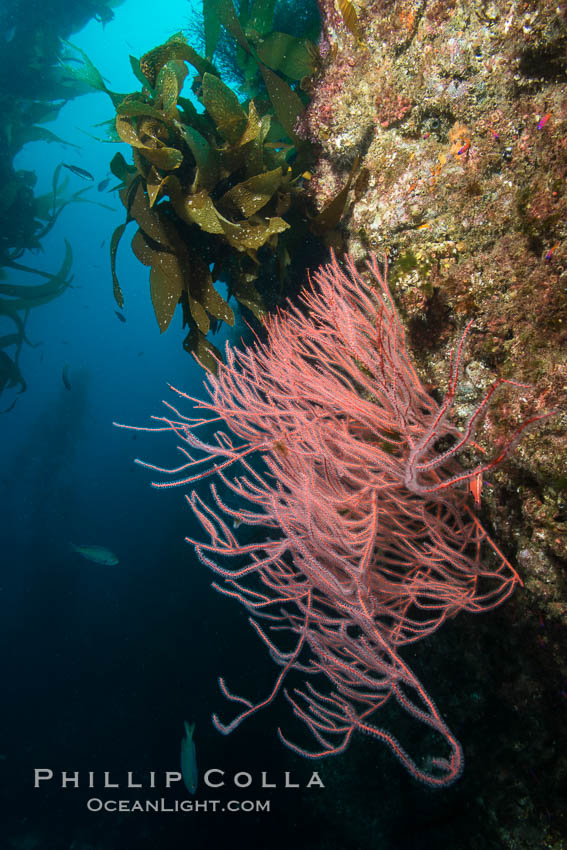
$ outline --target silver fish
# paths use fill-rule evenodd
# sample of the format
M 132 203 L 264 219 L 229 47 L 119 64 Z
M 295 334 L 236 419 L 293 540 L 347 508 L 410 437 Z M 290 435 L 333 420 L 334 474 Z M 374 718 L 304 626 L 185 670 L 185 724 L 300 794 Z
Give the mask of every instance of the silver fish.
M 189 793 L 193 795 L 197 789 L 198 777 L 195 746 L 193 739 L 193 735 L 195 727 L 194 723 L 190 725 L 185 720 L 184 724 L 185 730 L 185 738 L 182 739 L 181 746 L 181 770 L 183 781 Z
M 72 164 L 62 163 L 63 166 L 74 174 L 80 177 L 85 180 L 94 182 L 94 176 L 88 171 L 78 166 Z
M 79 545 L 70 543 L 71 548 L 85 559 L 97 564 L 113 566 L 119 563 L 118 557 L 111 551 L 103 546 L 83 544 Z

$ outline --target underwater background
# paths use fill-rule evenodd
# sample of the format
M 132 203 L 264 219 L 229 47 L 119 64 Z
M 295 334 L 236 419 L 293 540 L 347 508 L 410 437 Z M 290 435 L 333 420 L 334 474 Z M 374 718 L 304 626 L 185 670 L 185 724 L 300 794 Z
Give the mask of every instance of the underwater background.
M 250 626 L 245 610 L 210 588 L 211 577 L 183 538 L 202 534 L 179 490 L 153 491 L 148 472 L 132 463 L 137 458 L 168 466 L 177 463 L 174 441 L 113 427 L 113 422 L 144 426 L 169 394 L 167 383 L 204 398 L 203 371 L 182 347 L 176 320 L 160 335 L 149 294 L 148 271 L 129 250 L 130 230 L 117 255 L 117 272 L 124 297 L 123 319 L 116 315 L 109 258 L 111 233 L 124 221 L 124 211 L 111 184 L 97 192 L 117 149 L 131 162 L 128 145 L 103 142 L 97 126 L 115 113 L 105 94 L 88 92 L 69 100 L 48 127 L 64 142 L 28 141 L 15 156 L 14 169 L 36 174 L 35 196 L 52 192 L 54 172 L 62 161 L 88 172 L 95 180 L 80 202 L 68 204 L 41 242 L 41 253 L 27 252 L 19 262 L 53 272 L 64 260 L 66 239 L 73 250 L 72 283 L 60 296 L 29 311 L 17 365 L 27 387 L 1 419 L 0 462 L 2 646 L 0 850 L 99 850 L 222 846 L 334 850 L 428 850 L 432 848 L 567 848 L 565 734 L 567 675 L 564 653 L 564 517 L 554 502 L 550 534 L 563 540 L 552 559 L 560 577 L 555 619 L 532 599 L 527 611 L 514 601 L 479 618 L 463 615 L 403 655 L 420 674 L 465 750 L 465 773 L 451 788 L 436 790 L 416 782 L 378 741 L 355 738 L 345 755 L 314 762 L 299 758 L 280 744 L 275 730 L 295 724 L 283 699 L 224 737 L 213 728 L 210 715 L 233 716 L 216 682 L 220 674 L 235 691 L 259 699 L 272 687 L 274 666 Z M 201 4 L 178 0 L 128 0 L 114 7 L 84 3 L 83 20 L 66 21 L 64 4 L 13 2 L 1 10 L 0 55 L 29 27 L 65 37 L 86 53 L 112 91 L 129 92 L 136 88 L 128 55 L 140 56 L 179 31 L 194 32 L 202 15 Z M 160 777 L 178 768 L 185 721 L 196 724 L 194 737 L 200 780 L 207 767 L 226 771 L 226 787 L 212 791 L 200 783 L 194 800 L 220 800 L 219 811 L 149 813 L 89 812 L 89 798 L 188 800 L 182 784 L 166 790 Z M 393 710 L 385 719 L 413 752 L 428 753 L 427 734 Z M 32 99 L 35 70 L 12 63 L 12 80 L 3 75 L 1 91 Z M 327 204 L 349 181 L 353 161 L 339 152 L 340 180 L 321 170 L 317 177 Z M 117 555 L 118 565 L 98 564 L 80 557 L 69 544 L 103 545 Z M 305 236 L 300 266 L 314 269 L 336 241 L 315 245 Z M 249 334 L 239 313 L 234 330 L 223 324 L 213 338 L 218 349 Z M 230 800 L 270 800 L 269 811 L 227 812 Z M 428 261 L 407 251 L 401 255 L 400 272 L 429 271 Z M 397 125 L 408 110 L 404 94 L 395 97 L 384 127 Z M 143 784 L 155 770 L 157 788 L 126 789 L 128 770 Z M 87 187 L 82 174 L 66 169 L 68 195 Z M 80 772 L 80 788 L 61 789 L 61 771 Z M 540 239 L 542 257 L 557 241 L 534 231 L 540 216 L 527 238 Z M 54 780 L 33 788 L 35 768 L 53 770 Z M 241 770 L 252 775 L 251 788 L 235 788 L 232 777 Z M 12 270 L 0 282 L 30 284 L 28 274 Z M 17 396 L 7 382 L 0 399 L 3 411 Z M 366 12 L 391 14 L 391 3 L 365 5 Z M 102 789 L 104 771 L 122 786 L 116 791 Z M 565 469 L 554 477 L 555 493 L 565 493 Z M 337 97 L 337 86 L 325 92 L 311 91 L 313 99 Z M 564 278 L 560 302 L 551 301 L 550 312 L 564 311 Z M 367 174 L 355 188 L 363 207 Z M 315 769 L 325 786 L 306 787 Z M 407 4 L 420 19 L 428 4 Z M 444 310 L 432 296 L 428 316 Z M 95 790 L 86 786 L 89 771 L 96 773 Z M 262 790 L 262 771 L 276 787 Z M 514 535 L 515 513 L 503 530 Z M 285 788 L 286 771 L 299 788 Z M 414 342 L 425 331 L 416 319 Z M 555 40 L 564 49 L 564 26 Z M 489 4 L 475 4 L 489 17 Z M 469 185 L 469 199 L 482 190 Z M 361 153 L 370 150 L 359 137 Z

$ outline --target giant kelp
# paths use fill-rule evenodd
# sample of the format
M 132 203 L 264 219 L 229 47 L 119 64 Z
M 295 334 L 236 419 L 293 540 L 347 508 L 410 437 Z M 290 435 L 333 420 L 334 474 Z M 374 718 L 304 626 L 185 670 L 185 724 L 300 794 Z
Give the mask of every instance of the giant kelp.
M 75 64 L 74 73 L 61 61 L 63 55 L 62 40 L 81 28 L 94 16 L 104 25 L 114 16 L 109 5 L 117 5 L 118 0 L 99 0 L 86 4 L 52 4 L 47 16 L 43 7 L 18 0 L 12 0 L 0 7 L 0 29 L 3 33 L 2 62 L 0 69 L 0 180 L 2 187 L 0 203 L 0 395 L 9 390 L 24 392 L 27 385 L 18 365 L 23 344 L 32 344 L 26 333 L 26 323 L 30 310 L 61 295 L 70 286 L 72 253 L 67 242 L 61 268 L 53 273 L 19 261 L 28 253 L 41 251 L 43 239 L 54 225 L 65 206 L 72 201 L 86 200 L 83 190 L 65 196 L 66 182 L 60 178 L 61 166 L 55 168 L 51 191 L 42 196 L 35 195 L 36 174 L 13 167 L 14 157 L 26 143 L 34 141 L 70 144 L 42 125 L 56 118 L 61 107 L 66 100 L 90 90 L 89 81 L 81 78 L 77 68 L 88 67 L 84 57 L 72 58 Z M 17 276 L 20 272 L 43 279 L 41 284 L 24 284 Z M 1 412 L 13 409 L 16 397 Z
M 262 89 L 263 66 L 279 74 L 292 83 L 311 77 L 319 63 L 319 55 L 315 44 L 320 28 L 320 20 L 315 3 L 277 2 L 273 0 L 255 0 L 251 2 L 238 2 L 236 11 L 231 0 L 203 0 L 203 31 L 202 40 L 206 57 L 217 57 L 223 70 L 236 80 L 251 95 L 257 95 Z
M 0 336 L 0 396 L 6 390 L 17 389 L 20 394 L 26 390 L 26 383 L 19 369 L 19 358 L 23 344 L 32 344 L 26 334 L 26 323 L 30 310 L 57 297 L 71 284 L 72 250 L 66 241 L 65 257 L 59 270 L 54 273 L 42 270 L 19 261 L 27 252 L 40 250 L 42 239 L 54 225 L 61 211 L 73 198 L 64 199 L 62 183 L 59 179 L 60 166 L 55 170 L 52 191 L 43 196 L 34 196 L 35 175 L 31 172 L 16 171 L 10 166 L 5 169 L 6 180 L 0 203 L 0 322 L 11 331 Z M 29 285 L 13 282 L 13 272 L 29 274 L 44 279 L 45 283 Z M 5 412 L 12 409 L 15 403 L 14 398 L 6 409 L 0 411 Z
M 124 298 L 116 271 L 117 248 L 128 224 L 133 221 L 139 226 L 131 242 L 134 255 L 150 269 L 150 296 L 161 333 L 169 327 L 177 306 L 181 303 L 183 327 L 188 328 L 183 347 L 214 372 L 221 354 L 206 336 L 223 322 L 233 325 L 236 317 L 229 303 L 231 296 L 259 320 L 288 294 L 294 274 L 287 274 L 293 258 L 338 227 L 357 164 L 356 159 L 346 184 L 317 215 L 304 188 L 314 156 L 312 145 L 299 137 L 295 129 L 308 101 L 306 80 L 316 69 L 319 54 L 310 39 L 272 29 L 276 7 L 273 0 L 257 0 L 234 7 L 232 0 L 210 0 L 203 4 L 205 57 L 198 53 L 181 31 L 130 64 L 142 89 L 122 97 L 110 91 L 86 55 L 80 54 L 85 67 L 78 74 L 96 89 L 108 93 L 116 109 L 115 123 L 107 126 L 107 140 L 119 140 L 132 147 L 132 165 L 117 153 L 111 164 L 127 219 L 113 231 L 110 247 L 112 283 L 116 302 L 122 309 Z M 233 40 L 247 98 L 244 102 L 224 80 L 213 59 L 222 32 Z M 214 286 L 215 281 L 225 282 L 229 292 L 225 299 Z M 192 97 L 187 96 L 186 84 L 190 67 Z
M 56 273 L 51 273 L 19 263 L 14 260 L 6 260 L 5 266 L 14 270 L 28 273 L 44 278 L 45 283 L 33 285 L 17 284 L 4 281 L 0 282 L 0 317 L 12 324 L 13 332 L 0 336 L 0 395 L 7 389 L 17 389 L 20 394 L 28 388 L 19 368 L 19 358 L 23 344 L 33 345 L 26 335 L 26 322 L 31 309 L 49 302 L 63 293 L 71 284 L 72 249 L 69 243 L 65 239 L 65 255 L 60 268 Z M 12 409 L 15 403 L 15 398 L 8 407 L 0 412 L 7 412 Z M 10 355 L 6 349 L 12 350 Z
M 119 138 L 132 147 L 134 165 L 128 165 L 120 153 L 114 157 L 111 168 L 121 182 L 119 195 L 127 211 L 127 221 L 116 230 L 110 243 L 115 300 L 122 307 L 123 297 L 115 270 L 116 250 L 127 223 L 133 219 L 138 225 L 131 247 L 140 261 L 150 267 L 150 291 L 156 318 L 162 333 L 169 325 L 178 302 L 182 304 L 184 326 L 190 328 L 183 347 L 197 355 L 203 365 L 215 370 L 217 350 L 205 336 L 218 321 L 234 322 L 233 310 L 212 284 L 221 277 L 229 284 L 229 294 L 260 319 L 266 308 L 255 285 L 260 269 L 259 251 L 267 248 L 276 254 L 282 272 L 289 261 L 290 221 L 303 219 L 304 231 L 307 227 L 302 181 L 308 154 L 306 146 L 295 135 L 293 128 L 304 101 L 284 77 L 264 64 L 244 34 L 230 3 L 216 3 L 219 18 L 259 66 L 269 95 L 242 102 L 222 80 L 214 63 L 195 52 L 181 32 L 147 53 L 133 66 L 143 90 L 128 95 L 116 106 L 116 128 Z M 192 88 L 204 110 L 198 112 L 192 100 L 181 95 L 189 64 L 197 71 Z
M 47 4 L 35 3 L 28 0 L 4 0 L 0 7 L 0 31 L 2 35 L 2 62 L 0 66 L 0 96 L 8 95 L 20 102 L 31 100 L 47 103 L 70 99 L 84 93 L 88 89 L 79 89 L 60 64 L 62 41 L 83 29 L 91 19 L 97 20 L 104 26 L 115 16 L 111 7 L 117 7 L 124 0 L 83 0 L 73 3 L 58 1 Z
M 0 396 L 6 389 L 19 388 L 20 393 L 26 391 L 26 384 L 19 369 L 19 358 L 23 344 L 34 346 L 26 334 L 26 323 L 31 310 L 60 296 L 71 284 L 72 250 L 69 242 L 65 239 L 65 254 L 60 268 L 54 273 L 20 261 L 23 256 L 41 249 L 42 240 L 54 226 L 62 211 L 71 203 L 92 203 L 108 209 L 106 205 L 84 196 L 90 187 L 83 188 L 71 193 L 67 192 L 68 178 L 61 179 L 62 163 L 54 169 L 51 191 L 39 196 L 34 195 L 35 175 L 31 172 L 9 171 L 4 194 L 0 200 L 0 319 L 3 325 L 9 325 L 12 332 L 0 335 Z M 45 282 L 37 284 L 14 282 L 14 272 L 38 277 Z M 15 399 L 8 407 L 4 412 L 13 408 Z

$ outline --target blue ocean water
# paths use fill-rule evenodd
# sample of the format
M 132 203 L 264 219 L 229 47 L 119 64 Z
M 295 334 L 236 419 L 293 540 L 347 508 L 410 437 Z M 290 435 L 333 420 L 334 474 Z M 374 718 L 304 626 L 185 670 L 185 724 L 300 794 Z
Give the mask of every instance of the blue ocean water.
M 272 688 L 274 668 L 237 605 L 209 589 L 210 577 L 183 538 L 198 533 L 179 489 L 158 493 L 149 487 L 150 475 L 132 462 L 137 456 L 164 465 L 177 463 L 173 440 L 113 428 L 113 421 L 144 426 L 168 394 L 167 381 L 194 395 L 203 395 L 203 372 L 182 349 L 178 316 L 161 336 L 151 307 L 147 269 L 132 256 L 126 236 L 119 250 L 117 271 L 125 295 L 124 323 L 116 317 L 109 266 L 109 240 L 125 213 L 114 195 L 92 191 L 89 197 L 114 209 L 84 203 L 69 205 L 43 243 L 44 252 L 26 263 L 53 270 L 62 262 L 65 238 L 73 249 L 73 286 L 59 298 L 30 312 L 26 334 L 37 347 L 25 346 L 19 363 L 29 386 L 10 413 L 1 418 L 0 466 L 2 627 L 5 648 L 0 746 L 4 801 L 0 832 L 0 849 L 94 850 L 224 846 L 316 848 L 437 848 L 445 829 L 451 830 L 455 792 L 463 808 L 467 786 L 438 793 L 416 785 L 380 747 L 358 742 L 346 757 L 321 764 L 300 759 L 279 745 L 275 730 L 290 714 L 283 704 L 256 718 L 225 739 L 212 728 L 211 712 L 230 719 L 231 709 L 218 690 L 217 675 L 222 674 L 231 688 L 256 700 Z M 184 27 L 201 10 L 182 0 L 125 0 L 105 28 L 94 20 L 71 41 L 87 53 L 114 91 L 136 89 L 127 54 L 138 56 Z M 37 173 L 37 194 L 50 191 L 53 170 L 62 161 L 90 171 L 98 183 L 108 175 L 110 158 L 120 148 L 129 160 L 128 148 L 95 141 L 96 125 L 114 114 L 104 94 L 89 94 L 68 103 L 50 129 L 79 148 L 32 142 L 17 156 L 16 167 Z M 199 790 L 196 797 L 210 807 L 189 813 L 136 814 L 88 811 L 89 799 L 163 799 L 169 807 L 188 796 L 181 785 L 165 788 L 165 771 L 178 771 L 184 720 L 196 723 L 195 740 L 200 777 L 207 768 L 224 771 L 225 787 Z M 119 565 L 100 565 L 80 559 L 69 543 L 104 545 L 117 554 Z M 228 813 L 230 801 L 270 801 L 270 811 Z M 53 778 L 34 788 L 34 770 L 53 771 Z M 319 771 L 325 787 L 304 788 L 314 769 Z M 233 777 L 240 772 L 251 777 L 250 788 L 235 787 Z M 78 775 L 79 788 L 63 787 L 62 773 Z M 69 191 L 84 188 L 80 178 L 69 173 Z M 128 789 L 128 772 L 143 789 Z
M 134 258 L 128 244 L 136 228 L 129 229 L 118 253 L 117 269 L 125 297 L 124 322 L 116 318 L 109 261 L 109 241 L 114 228 L 124 220 L 124 210 L 115 195 L 92 190 L 86 196 L 111 208 L 85 203 L 68 205 L 42 243 L 43 253 L 23 259 L 29 265 L 53 272 L 63 262 L 65 238 L 73 250 L 73 286 L 59 298 L 31 312 L 25 330 L 34 347 L 23 347 L 19 365 L 28 385 L 11 412 L 1 417 L 0 502 L 2 513 L 1 590 L 4 657 L 0 744 L 3 798 L 0 819 L 0 848 L 86 849 L 205 846 L 207 833 L 227 841 L 235 824 L 258 848 L 267 829 L 276 848 L 283 840 L 274 829 L 291 809 L 299 812 L 299 790 L 270 790 L 273 813 L 224 815 L 219 811 L 139 815 L 88 811 L 88 799 L 164 799 L 170 804 L 189 797 L 181 784 L 167 791 L 163 772 L 179 770 L 184 720 L 195 723 L 198 766 L 226 771 L 226 787 L 200 791 L 197 800 L 262 800 L 269 794 L 259 788 L 262 769 L 281 787 L 287 770 L 297 769 L 296 781 L 304 783 L 312 768 L 284 751 L 277 740 L 273 716 L 265 729 L 260 723 L 230 738 L 222 738 L 210 724 L 212 710 L 231 712 L 216 685 L 220 673 L 244 691 L 260 694 L 271 687 L 273 667 L 247 626 L 245 612 L 209 589 L 209 576 L 183 538 L 192 528 L 181 490 L 158 494 L 149 487 L 150 475 L 132 463 L 137 455 L 157 463 L 177 463 L 174 443 L 115 429 L 112 421 L 145 425 L 168 393 L 167 381 L 195 395 L 202 394 L 203 372 L 180 346 L 183 338 L 178 316 L 161 336 L 151 306 L 147 269 Z M 87 53 L 114 91 L 137 89 L 127 54 L 139 56 L 186 26 L 191 15 L 201 13 L 184 0 L 126 0 L 104 28 L 94 19 L 70 40 Z M 106 95 L 93 92 L 68 103 L 48 128 L 77 148 L 39 142 L 26 144 L 14 164 L 37 174 L 36 196 L 51 191 L 53 171 L 61 161 L 90 171 L 97 184 L 109 175 L 109 161 L 118 149 L 130 160 L 128 146 L 99 143 L 97 124 L 112 117 L 113 107 Z M 111 567 L 86 561 L 70 548 L 70 543 L 103 545 L 116 553 L 120 564 Z M 252 788 L 235 789 L 232 778 L 237 771 L 251 772 Z M 53 771 L 53 779 L 34 788 L 35 769 Z M 62 772 L 79 774 L 79 788 L 63 786 Z M 69 193 L 85 187 L 80 177 L 67 172 Z M 129 770 L 143 790 L 125 788 Z M 104 789 L 105 771 L 121 789 Z M 27 286 L 32 278 L 15 274 L 10 280 Z
M 156 459 L 164 448 L 112 427 L 113 420 L 145 424 L 167 391 L 166 380 L 199 394 L 204 375 L 182 348 L 178 324 L 161 337 L 151 308 L 147 270 L 135 260 L 125 239 L 118 257 L 118 272 L 124 288 L 126 324 L 117 320 L 109 270 L 109 239 L 125 213 L 115 196 L 91 191 L 89 197 L 114 209 L 81 203 L 69 205 L 43 243 L 44 253 L 25 262 L 52 271 L 62 263 L 65 238 L 73 249 L 73 289 L 30 314 L 26 332 L 36 348 L 25 346 L 19 363 L 29 386 L 12 411 L 1 419 L 2 590 L 4 643 L 8 650 L 3 669 L 2 731 L 0 741 L 4 802 L 0 831 L 0 847 L 150 847 L 162 829 L 176 829 L 174 820 L 123 823 L 123 816 L 89 815 L 84 801 L 95 793 L 82 788 L 86 772 L 112 771 L 123 784 L 129 769 L 145 779 L 151 771 L 178 770 L 184 719 L 196 722 L 199 757 L 203 766 L 239 765 L 246 770 L 252 741 L 234 739 L 235 757 L 220 757 L 232 747 L 211 729 L 210 714 L 217 693 L 216 677 L 229 646 L 234 616 L 244 625 L 245 618 L 207 589 L 208 578 L 183 540 L 190 520 L 180 492 L 158 496 L 149 486 L 149 476 L 131 463 L 138 453 Z M 193 11 L 186 1 L 170 0 L 159 5 L 131 0 L 116 9 L 116 18 L 104 28 L 94 20 L 71 41 L 86 51 L 114 90 L 136 89 L 127 54 L 139 55 L 183 28 Z M 41 143 L 27 144 L 14 165 L 37 173 L 37 194 L 50 191 L 53 170 L 62 160 L 89 170 L 97 183 L 109 174 L 109 162 L 118 147 L 94 141 L 95 123 L 112 118 L 112 105 L 104 94 L 89 94 L 67 104 L 50 128 L 79 149 Z M 121 563 L 113 567 L 86 562 L 70 549 L 69 542 L 103 544 L 116 553 Z M 80 790 L 61 789 L 61 771 L 82 771 Z M 37 790 L 33 788 L 34 768 L 51 768 L 56 778 Z M 82 180 L 69 173 L 69 192 L 84 187 Z M 62 384 L 63 369 L 69 375 L 70 391 Z M 154 797 L 165 793 L 159 781 Z M 223 624 L 223 607 L 230 621 Z

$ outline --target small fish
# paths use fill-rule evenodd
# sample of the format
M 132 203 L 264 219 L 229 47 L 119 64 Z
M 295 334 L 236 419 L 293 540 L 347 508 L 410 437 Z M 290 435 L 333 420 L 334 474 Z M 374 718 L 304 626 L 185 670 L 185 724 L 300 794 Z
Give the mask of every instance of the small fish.
M 190 794 L 193 795 L 197 789 L 198 777 L 195 746 L 193 739 L 193 735 L 195 727 L 194 723 L 190 725 L 184 720 L 185 735 L 181 743 L 181 771 L 184 784 Z
M 116 310 L 115 309 L 115 314 L 120 321 L 124 323 L 126 322 L 126 318 L 123 314 Z
M 71 548 L 85 559 L 97 564 L 111 566 L 117 565 L 119 561 L 118 557 L 108 549 L 102 546 L 85 544 L 77 545 L 70 543 Z
M 537 125 L 537 129 L 540 130 L 546 125 L 552 114 L 548 112 L 540 119 Z
M 62 380 L 66 390 L 71 391 L 71 384 L 69 374 L 69 365 L 65 364 L 62 371 Z
M 109 184 L 110 180 L 108 177 L 99 182 L 97 189 L 99 192 L 103 192 L 107 187 Z
M 100 4 L 94 16 L 95 20 L 103 24 L 103 29 L 105 28 L 106 24 L 113 20 L 115 16 L 113 11 L 105 7 L 104 4 Z
M 76 175 L 86 180 L 94 182 L 94 176 L 88 171 L 80 167 L 73 165 L 62 163 L 62 165 Z
M 555 250 L 559 247 L 560 242 L 556 242 L 547 252 L 544 259 L 545 262 L 550 262 L 553 254 Z
M 457 155 L 461 155 L 469 151 L 470 145 L 470 141 L 466 141 L 466 143 L 457 151 Z

